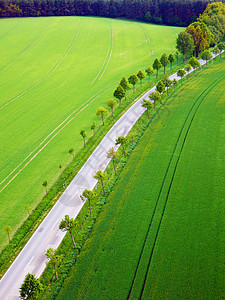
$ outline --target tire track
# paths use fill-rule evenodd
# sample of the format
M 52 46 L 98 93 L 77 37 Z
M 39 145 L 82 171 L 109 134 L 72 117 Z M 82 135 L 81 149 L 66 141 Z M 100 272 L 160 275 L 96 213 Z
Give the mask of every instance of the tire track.
M 16 96 L 15 96 L 8 100 L 8 102 L 4 104 L 4 105 L 0 107 L 0 111 L 20 97 L 27 93 L 35 87 L 37 86 L 50 76 L 61 64 L 67 56 L 71 50 L 75 43 L 79 34 L 79 33 L 81 26 L 81 18 L 79 18 L 79 22 L 77 27 L 75 31 L 71 41 L 67 47 L 64 53 L 54 65 L 48 70 L 46 74 L 42 76 L 40 80 L 39 80 L 33 84 L 28 88 L 23 91 Z
M 18 172 L 4 185 L 0 191 L 1 192 L 22 172 L 25 168 L 52 140 L 76 117 L 87 107 L 93 102 L 103 93 L 108 90 L 111 86 L 115 84 L 115 82 L 97 92 L 93 95 L 78 108 L 75 110 L 63 121 L 53 130 L 51 131 L 37 147 L 24 158 L 22 162 L 21 162 L 3 179 L 0 184 L 1 185 L 11 176 L 18 170 Z M 19 171 L 18 169 L 25 163 L 25 164 Z M 28 163 L 26 161 L 29 159 Z
M 35 39 L 31 45 L 14 59 L 6 66 L 1 69 L 0 68 L 0 73 L 1 73 L 7 69 L 13 64 L 20 58 L 24 55 L 32 48 L 33 48 L 33 46 L 37 44 L 37 43 L 42 37 L 46 32 L 48 28 L 53 22 L 53 20 L 45 29 L 43 33 L 40 35 L 39 35 L 37 39 Z
M 154 242 L 148 263 L 143 285 L 142 287 L 141 294 L 139 299 L 143 299 L 142 298 L 148 274 L 150 267 L 151 261 L 159 232 L 165 211 L 173 181 L 182 151 L 191 126 L 198 109 L 203 101 L 210 91 L 214 89 L 216 85 L 220 83 L 224 78 L 223 74 L 219 79 L 215 80 L 208 88 L 203 91 L 192 106 L 185 120 L 180 132 L 177 140 L 171 157 L 161 186 L 153 212 L 149 225 L 144 241 L 142 248 L 135 271 L 131 286 L 128 295 L 127 299 L 129 299 L 131 294 L 134 283 L 138 270 L 139 266 L 144 250 L 148 236 L 149 235 L 156 211 L 158 207 L 159 202 L 166 179 L 173 159 L 179 142 L 185 126 L 188 120 L 196 105 L 198 105 L 195 110 L 190 122 L 183 141 L 179 155 L 177 159 L 169 187 L 165 201 L 162 213 L 157 230 Z M 202 100 L 198 103 L 199 99 Z M 205 91 L 207 93 L 204 95 Z M 201 99 L 202 95 L 204 97 Z M 220 70 L 222 69 L 224 68 L 220 68 Z
M 95 78 L 91 83 L 91 86 L 96 80 L 100 80 L 104 74 L 108 66 L 109 62 L 111 58 L 113 46 L 113 30 L 112 25 L 110 22 L 109 31 L 109 45 L 105 59 L 96 77 Z

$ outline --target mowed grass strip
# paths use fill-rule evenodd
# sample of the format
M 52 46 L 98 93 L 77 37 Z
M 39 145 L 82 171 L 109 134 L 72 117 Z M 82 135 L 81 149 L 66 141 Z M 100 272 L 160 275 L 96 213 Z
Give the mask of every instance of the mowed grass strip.
M 58 175 L 58 168 L 59 164 L 66 166 L 71 159 L 67 151 L 72 147 L 78 151 L 83 147 L 83 141 L 79 133 L 81 129 L 85 129 L 89 137 L 92 133 L 90 128 L 93 121 L 100 126 L 100 119 L 95 116 L 96 108 L 100 105 L 106 105 L 121 78 L 129 75 L 151 64 L 156 56 L 160 56 L 163 51 L 169 52 L 174 50 L 176 33 L 183 29 L 116 20 L 96 18 L 70 17 L 66 18 L 55 17 L 51 18 L 38 18 L 1 20 L 0 51 L 2 59 L 0 69 L 0 88 L 1 92 L 0 105 L 1 130 L 0 136 L 2 149 L 0 157 L 1 167 L 0 177 L 1 187 L 1 215 L 0 219 L 1 233 L 0 249 L 7 241 L 7 236 L 3 229 L 8 225 L 12 226 L 14 232 L 28 214 L 24 208 L 27 203 L 34 208 L 45 192 L 42 186 L 43 181 L 47 179 L 50 185 L 54 183 Z M 149 43 L 146 39 L 147 33 L 151 41 L 152 52 L 149 53 Z M 161 47 L 166 38 L 165 49 Z
M 225 59 L 212 65 L 190 81 L 185 83 L 176 97 L 172 97 L 151 124 L 131 156 L 121 176 L 118 185 L 109 197 L 109 201 L 96 224 L 93 234 L 86 243 L 63 289 L 57 299 L 127 299 L 128 295 L 130 299 L 182 299 L 221 299 L 224 294 L 224 222 L 225 218 L 224 201 L 224 166 L 222 162 L 224 149 L 224 130 L 225 96 L 223 88 L 225 81 L 224 75 Z M 154 210 L 169 163 L 171 166 L 165 186 L 156 211 Z M 200 105 L 190 114 L 191 109 L 195 103 Z M 154 212 L 155 213 L 149 234 L 149 224 Z M 189 116 L 186 127 L 181 135 L 181 130 Z M 173 152 L 180 136 L 180 145 L 176 146 L 178 151 Z M 171 156 L 175 158 L 175 163 L 170 164 Z M 163 212 L 166 199 L 166 206 Z

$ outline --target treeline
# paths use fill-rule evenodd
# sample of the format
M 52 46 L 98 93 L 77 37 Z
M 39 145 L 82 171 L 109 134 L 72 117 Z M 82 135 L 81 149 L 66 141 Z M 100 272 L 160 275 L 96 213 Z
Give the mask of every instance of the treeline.
M 73 15 L 80 16 L 97 16 L 115 18 L 124 18 L 162 24 L 181 26 L 186 26 L 196 20 L 197 16 L 203 12 L 210 0 L 141 0 L 13 0 L 0 0 L 0 17 L 23 17 L 46 16 L 69 16 Z

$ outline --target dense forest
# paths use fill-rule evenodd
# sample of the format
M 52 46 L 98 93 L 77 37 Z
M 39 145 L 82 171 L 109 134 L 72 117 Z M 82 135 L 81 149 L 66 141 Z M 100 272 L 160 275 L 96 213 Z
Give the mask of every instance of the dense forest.
M 182 26 L 186 26 L 196 20 L 197 16 L 203 12 L 210 0 L 0 0 L 0 17 L 13 17 L 48 16 L 67 16 L 71 15 L 84 16 L 98 16 L 116 18 L 124 18 L 150 22 L 152 23 Z

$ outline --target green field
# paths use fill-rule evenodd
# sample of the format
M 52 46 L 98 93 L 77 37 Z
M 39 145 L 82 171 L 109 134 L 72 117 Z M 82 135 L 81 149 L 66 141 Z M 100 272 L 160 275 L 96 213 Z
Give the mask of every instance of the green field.
M 70 276 L 65 282 L 64 287 L 57 299 L 197 299 L 223 299 L 225 294 L 224 262 L 225 258 L 224 246 L 225 240 L 225 200 L 224 177 L 225 172 L 224 157 L 225 141 L 224 137 L 225 127 L 225 58 L 207 68 L 193 79 L 183 84 L 177 95 L 169 98 L 156 115 L 129 159 L 116 187 L 109 197 L 108 201 L 95 226 L 92 236 L 88 239 L 79 256 Z
M 68 150 L 72 147 L 78 151 L 83 146 L 83 141 L 79 133 L 81 129 L 85 129 L 89 137 L 91 133 L 90 127 L 93 121 L 100 124 L 95 114 L 95 110 L 100 104 L 106 106 L 105 104 L 112 94 L 121 78 L 132 74 L 140 69 L 152 64 L 154 58 L 166 52 L 174 51 L 176 36 L 183 28 L 160 26 L 134 22 L 98 18 L 78 17 L 53 17 L 47 18 L 0 19 L 0 92 L 0 116 L 1 122 L 0 139 L 1 143 L 0 160 L 1 165 L 0 178 L 1 215 L 0 220 L 0 250 L 8 239 L 4 231 L 5 225 L 10 225 L 15 231 L 27 215 L 25 205 L 29 203 L 33 209 L 44 194 L 43 181 L 47 179 L 51 186 L 59 174 L 58 164 L 66 166 L 71 159 Z

